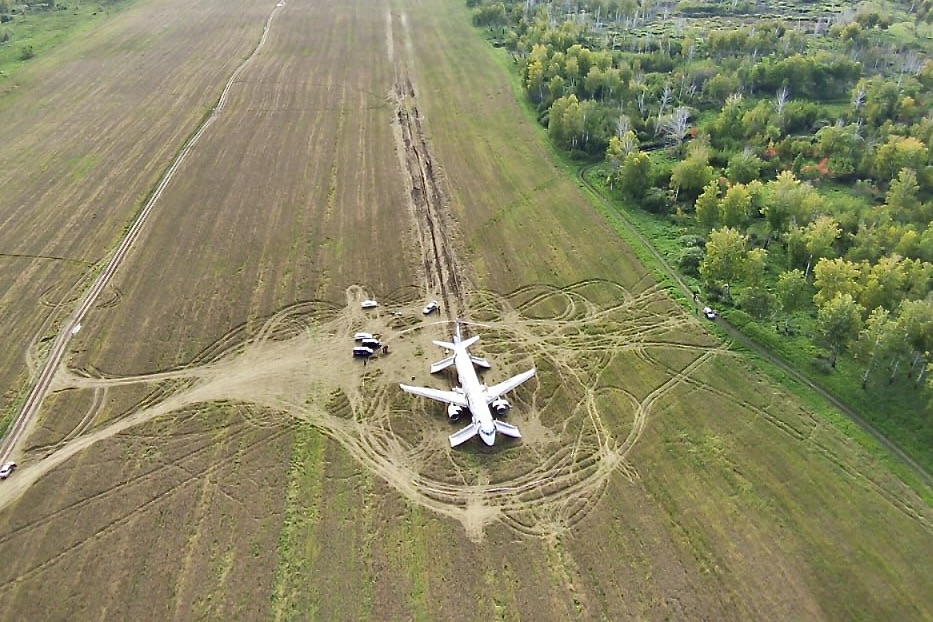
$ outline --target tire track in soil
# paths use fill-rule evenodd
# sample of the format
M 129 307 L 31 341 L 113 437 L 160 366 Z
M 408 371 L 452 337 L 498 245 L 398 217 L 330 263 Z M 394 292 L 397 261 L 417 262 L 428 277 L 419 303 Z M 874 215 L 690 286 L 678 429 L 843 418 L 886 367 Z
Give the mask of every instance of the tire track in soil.
M 479 468 L 446 446 L 441 422 L 431 423 L 431 410 L 413 406 L 396 388 L 395 359 L 374 358 L 363 374 L 355 361 L 329 355 L 346 344 L 361 321 L 358 301 L 363 288 L 348 287 L 346 307 L 337 310 L 331 303 L 296 303 L 248 326 L 236 327 L 181 370 L 113 379 L 62 368 L 57 386 L 99 391 L 127 384 L 163 384 L 134 407 L 98 428 L 77 435 L 55 451 L 25 466 L 9 491 L 14 498 L 32 482 L 90 445 L 162 416 L 197 416 L 207 404 L 232 403 L 246 423 L 254 428 L 299 421 L 336 440 L 364 468 L 386 482 L 410 502 L 460 522 L 471 539 L 481 540 L 486 526 L 496 521 L 525 536 L 549 537 L 573 527 L 600 501 L 614 472 L 634 481 L 638 474 L 626 459 L 650 420 L 681 387 L 705 390 L 736 403 L 726 389 L 710 385 L 697 375 L 702 368 L 731 353 L 711 339 L 709 345 L 682 342 L 684 330 L 695 318 L 675 319 L 654 303 L 666 297 L 662 290 L 632 295 L 610 281 L 592 281 L 560 288 L 522 287 L 506 297 L 480 291 L 482 322 L 492 349 L 504 346 L 551 369 L 562 391 L 571 392 L 558 403 L 577 405 L 554 419 L 555 398 L 535 382 L 516 392 L 516 412 L 526 436 L 520 443 L 498 445 L 492 453 L 507 452 L 515 459 L 511 472 L 501 471 L 510 463 L 490 457 Z M 634 387 L 606 386 L 600 378 L 619 353 L 635 355 L 664 373 L 665 379 L 639 398 Z M 420 342 L 411 338 L 437 323 L 397 327 L 390 314 L 365 317 L 392 347 L 394 357 L 410 358 Z M 887 498 L 905 513 L 929 526 L 929 516 L 906 498 L 889 491 Z M 554 311 L 554 317 L 527 317 L 521 310 L 530 298 Z M 671 348 L 695 355 L 681 365 L 671 365 L 660 353 Z M 761 417 L 787 432 L 765 408 L 740 402 L 754 417 Z M 611 415 L 616 423 L 608 426 L 601 411 L 612 403 L 625 410 Z M 418 302 L 395 303 L 387 298 L 385 303 L 417 313 Z M 862 479 L 869 477 L 851 465 L 845 472 Z M 547 410 L 555 423 L 545 428 L 540 419 Z M 578 312 L 569 315 L 562 311 L 572 303 Z M 5 497 L 0 508 L 13 501 Z
M 102 526 L 87 537 L 73 544 L 58 550 L 54 555 L 24 571 L 17 573 L 15 579 L 0 585 L 0 593 L 4 592 L 51 567 L 73 553 L 96 541 L 131 521 L 140 514 L 162 502 L 171 500 L 171 495 L 186 486 L 203 482 L 204 477 L 214 473 L 231 462 L 242 458 L 242 454 L 234 454 L 222 460 L 214 462 L 195 472 L 186 472 L 187 476 L 160 493 L 147 500 Z M 270 442 L 290 431 L 289 427 L 285 426 L 249 446 L 245 451 L 252 452 L 261 449 Z M 61 513 L 75 507 L 70 506 L 15 531 L 21 534 L 48 523 Z M 98 494 L 81 501 L 81 505 L 97 500 L 103 495 Z M 10 540 L 8 536 L 0 540 L 0 544 Z M 213 450 L 213 446 L 209 445 L 203 451 Z M 157 469 L 146 476 L 155 476 Z M 113 489 L 104 492 L 113 493 Z M 129 483 L 120 487 L 125 488 Z
M 153 189 L 152 193 L 127 230 L 125 235 L 102 266 L 102 270 L 92 282 L 78 305 L 63 324 L 61 329 L 52 342 L 45 362 L 40 369 L 20 411 L 9 427 L 0 445 L 0 462 L 6 462 L 21 440 L 32 427 L 58 367 L 61 363 L 71 339 L 78 331 L 87 313 L 95 306 L 116 272 L 143 234 L 148 219 L 166 188 L 171 182 L 190 153 L 224 108 L 230 91 L 234 83 L 265 45 L 274 18 L 286 4 L 287 0 L 280 0 L 271 11 L 264 25 L 262 34 L 255 48 L 235 69 L 226 83 L 214 108 L 183 145 L 174 159 Z
M 395 103 L 395 116 L 394 120 L 397 149 L 410 200 L 410 207 L 417 239 L 421 252 L 421 268 L 423 272 L 425 293 L 438 292 L 443 311 L 449 320 L 466 317 L 468 309 L 465 293 L 466 278 L 464 268 L 458 258 L 455 246 L 458 227 L 447 205 L 439 174 L 436 170 L 423 123 L 424 118 L 419 110 L 416 90 L 412 75 L 412 47 L 406 18 L 403 13 L 400 19 L 405 54 L 397 54 L 393 45 L 392 18 L 387 14 L 388 55 L 396 68 L 396 80 L 389 98 Z
M 188 477 L 183 481 L 173 485 L 162 494 L 167 494 L 192 478 L 208 472 L 207 468 L 213 469 L 218 468 L 233 458 L 211 465 L 196 472 L 188 471 L 176 463 L 196 458 L 212 450 L 212 443 L 206 443 L 205 445 L 187 453 L 178 456 L 173 462 L 159 465 L 74 502 L 59 508 L 33 521 L 23 524 L 0 535 L 0 545 L 5 545 L 15 537 L 20 537 L 50 523 L 60 516 L 70 511 L 75 511 L 93 503 L 105 500 L 136 485 L 144 484 L 157 476 L 164 478 L 164 474 L 159 475 L 159 471 L 168 468 L 185 473 Z M 244 427 L 229 434 L 229 440 L 237 441 L 254 430 L 255 426 L 251 426 L 244 422 Z M 288 425 L 275 434 L 288 432 Z M 257 442 L 259 444 L 272 439 L 271 437 Z

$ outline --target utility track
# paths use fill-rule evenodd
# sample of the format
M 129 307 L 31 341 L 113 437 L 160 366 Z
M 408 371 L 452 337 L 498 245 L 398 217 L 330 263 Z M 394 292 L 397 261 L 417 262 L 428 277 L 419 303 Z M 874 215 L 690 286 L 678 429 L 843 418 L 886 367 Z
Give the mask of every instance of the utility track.
M 399 156 L 409 191 L 411 207 L 421 251 L 421 263 L 427 292 L 439 292 L 444 311 L 449 320 L 465 317 L 467 308 L 466 303 L 464 270 L 457 256 L 454 240 L 458 226 L 446 204 L 440 178 L 432 159 L 417 100 L 416 90 L 405 62 L 397 60 L 396 80 L 392 95 L 395 102 Z M 403 27 L 407 28 L 406 21 L 402 19 Z M 407 37 L 407 30 L 402 34 Z
M 116 272 L 140 237 L 157 202 L 194 147 L 206 131 L 224 109 L 230 89 L 246 66 L 251 62 L 264 46 L 274 18 L 285 5 L 284 0 L 273 8 L 264 26 L 262 36 L 250 55 L 236 68 L 228 80 L 212 112 L 202 122 L 195 132 L 182 147 L 156 186 L 151 195 L 104 266 L 101 272 L 93 282 L 76 308 L 65 322 L 53 341 L 47 357 L 20 411 L 10 426 L 0 446 L 0 462 L 7 461 L 40 409 L 54 377 L 72 338 L 89 311 L 93 308 Z

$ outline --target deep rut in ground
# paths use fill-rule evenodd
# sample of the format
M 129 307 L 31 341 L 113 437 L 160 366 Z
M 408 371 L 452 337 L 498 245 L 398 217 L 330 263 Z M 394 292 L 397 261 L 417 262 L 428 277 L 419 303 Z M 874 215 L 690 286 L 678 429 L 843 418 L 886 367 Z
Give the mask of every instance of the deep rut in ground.
M 437 292 L 449 320 L 465 317 L 467 310 L 465 295 L 466 284 L 465 269 L 459 260 L 455 245 L 458 234 L 458 226 L 447 204 L 441 183 L 441 178 L 434 164 L 423 124 L 424 119 L 418 105 L 416 89 L 411 76 L 411 59 L 396 59 L 396 79 L 391 96 L 396 108 L 395 115 L 397 145 L 401 165 L 409 193 L 411 210 L 421 253 L 421 266 L 424 276 L 426 293 Z M 388 41 L 392 42 L 391 21 L 391 16 L 387 17 Z M 402 35 L 407 38 L 407 22 L 404 17 L 400 20 L 403 27 Z M 390 56 L 394 56 L 394 47 L 390 47 Z M 404 48 L 410 51 L 410 44 Z

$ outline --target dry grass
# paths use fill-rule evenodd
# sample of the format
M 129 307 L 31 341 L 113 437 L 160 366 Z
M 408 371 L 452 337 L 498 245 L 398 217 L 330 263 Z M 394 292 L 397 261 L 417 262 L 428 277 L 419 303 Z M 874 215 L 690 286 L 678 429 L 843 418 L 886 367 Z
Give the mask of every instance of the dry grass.
M 268 44 L 233 84 L 229 101 L 163 195 L 145 236 L 113 280 L 111 297 L 90 314 L 30 440 L 23 469 L 1 486 L 0 533 L 0 607 L 41 618 L 192 619 L 198 617 L 246 619 L 893 619 L 933 617 L 930 508 L 842 436 L 757 375 L 672 304 L 542 148 L 542 137 L 519 110 L 499 58 L 476 36 L 460 3 L 290 3 L 274 21 Z M 40 166 L 0 201 L 19 234 L 0 233 L 10 247 L 92 261 L 104 255 L 132 210 L 195 124 L 209 95 L 177 77 L 177 97 L 128 89 L 115 59 L 179 54 L 179 67 L 155 62 L 146 83 L 173 85 L 177 73 L 219 88 L 253 45 L 269 9 L 242 1 L 193 5 L 154 0 L 132 9 L 70 55 L 95 78 L 69 85 L 51 56 L 23 90 L 0 99 L 0 116 L 16 117 L 33 102 L 81 95 L 118 103 L 108 89 L 147 101 L 84 119 L 70 109 L 59 118 L 34 117 L 9 135 L 26 142 L 43 135 L 31 145 Z M 419 314 L 431 260 L 422 230 L 433 216 L 449 224 L 452 253 L 469 319 L 483 322 L 481 348 L 496 364 L 486 377 L 492 383 L 534 362 L 540 375 L 510 396 L 524 441 L 450 451 L 440 408 L 398 392 L 398 381 L 445 384 L 425 373 L 447 328 Z M 3 307 L 13 337 L 3 386 L 17 393 L 27 367 L 12 364 L 53 311 L 36 312 L 40 294 L 25 296 L 43 278 L 56 301 L 75 299 L 69 288 L 89 270 L 76 262 L 4 258 L 23 263 Z M 350 334 L 363 328 L 382 333 L 393 352 L 364 366 L 346 357 Z M 429 154 L 399 158 L 398 110 L 419 111 Z M 439 201 L 421 206 L 403 167 L 432 163 Z M 54 181 L 74 148 L 101 155 L 81 181 Z M 133 39 L 156 15 L 176 28 L 157 38 Z M 357 303 L 365 294 L 379 297 L 382 310 L 364 315 Z M 197 23 L 199 58 L 180 55 Z M 405 78 L 415 86 L 415 97 L 396 99 Z M 58 226 L 68 189 L 70 226 Z M 33 221 L 21 210 L 31 199 L 40 205 Z M 19 162 L 0 139 L 0 160 Z M 152 118 L 162 96 L 166 115 Z

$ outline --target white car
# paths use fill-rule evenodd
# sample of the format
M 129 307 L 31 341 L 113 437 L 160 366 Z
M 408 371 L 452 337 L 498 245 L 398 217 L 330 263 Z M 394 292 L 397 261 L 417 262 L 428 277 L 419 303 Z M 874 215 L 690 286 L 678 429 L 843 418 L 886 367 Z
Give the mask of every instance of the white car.
M 703 308 L 703 313 L 707 319 L 711 320 L 715 320 L 717 316 L 717 312 L 708 306 Z
M 361 307 L 364 309 L 369 309 L 378 307 L 378 302 L 375 300 L 370 300 L 365 300 L 361 302 Z
M 439 306 L 437 300 L 432 300 L 424 307 L 423 312 L 424 315 L 429 315 L 438 310 Z
M 0 479 L 5 479 L 10 476 L 17 466 L 18 465 L 14 462 L 11 461 L 4 464 L 0 469 Z

